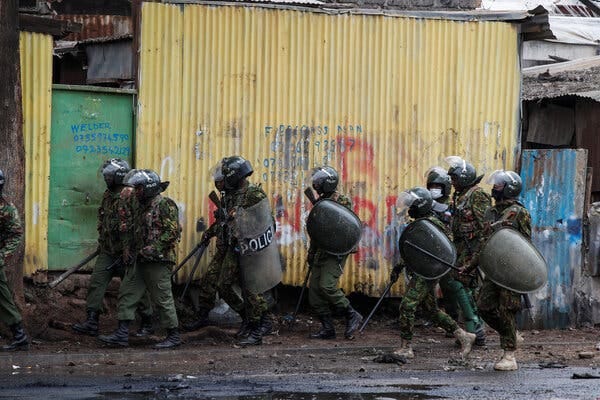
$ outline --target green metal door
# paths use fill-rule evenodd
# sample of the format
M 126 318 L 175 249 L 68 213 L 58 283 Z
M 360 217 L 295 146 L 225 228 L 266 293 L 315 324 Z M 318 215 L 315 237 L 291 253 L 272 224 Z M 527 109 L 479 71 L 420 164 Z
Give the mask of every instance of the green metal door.
M 97 246 L 97 211 L 106 187 L 100 172 L 100 166 L 108 158 L 123 158 L 132 164 L 133 142 L 133 91 L 62 85 L 54 85 L 52 96 L 52 124 L 50 166 L 50 188 L 48 234 L 48 270 L 65 269 L 94 251 Z

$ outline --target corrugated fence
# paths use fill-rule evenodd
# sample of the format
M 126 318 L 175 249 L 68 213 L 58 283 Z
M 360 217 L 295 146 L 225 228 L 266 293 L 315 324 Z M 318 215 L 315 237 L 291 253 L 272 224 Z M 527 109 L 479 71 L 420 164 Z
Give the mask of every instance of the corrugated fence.
M 50 155 L 51 97 L 52 73 L 52 53 L 53 43 L 52 36 L 43 34 L 23 32 L 20 35 L 20 52 L 23 116 L 23 129 L 26 158 L 25 193 L 25 253 L 24 274 L 29 277 L 38 270 L 46 270 L 48 265 L 47 256 L 48 206 Z
M 184 228 L 181 255 L 186 254 L 200 237 L 194 230 L 197 217 L 212 219 L 207 194 L 213 189 L 209 169 L 225 156 L 239 153 L 251 161 L 255 170 L 252 180 L 261 183 L 270 197 L 278 223 L 277 239 L 286 263 L 284 283 L 302 284 L 307 241 L 304 222 L 310 208 L 302 192 L 312 167 L 327 164 L 339 170 L 342 180 L 341 189 L 352 196 L 355 210 L 365 224 L 359 251 L 352 256 L 340 283 L 347 292 L 357 290 L 369 294 L 380 294 L 388 279 L 390 269 L 397 254 L 397 218 L 394 207 L 398 192 L 415 185 L 424 185 L 424 174 L 430 166 L 441 164 L 446 155 L 458 154 L 472 161 L 481 173 L 500 168 L 513 168 L 518 139 L 520 74 L 519 63 L 518 27 L 505 21 L 458 21 L 395 16 L 334 14 L 298 10 L 237 6 L 143 4 L 136 148 L 137 166 L 153 168 L 173 184 L 166 193 L 180 204 Z M 391 292 L 398 295 L 402 289 L 398 283 Z

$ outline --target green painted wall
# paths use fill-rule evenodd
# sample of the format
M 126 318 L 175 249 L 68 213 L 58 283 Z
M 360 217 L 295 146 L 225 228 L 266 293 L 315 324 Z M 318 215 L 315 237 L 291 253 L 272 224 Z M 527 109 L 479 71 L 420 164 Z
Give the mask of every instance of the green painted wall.
M 130 91 L 108 90 L 99 90 L 95 88 L 54 85 L 52 95 L 52 125 L 50 165 L 50 188 L 48 234 L 48 266 L 50 270 L 65 269 L 95 250 L 97 246 L 97 211 L 106 187 L 99 168 L 107 158 L 124 158 L 132 164 L 133 156 L 133 95 Z

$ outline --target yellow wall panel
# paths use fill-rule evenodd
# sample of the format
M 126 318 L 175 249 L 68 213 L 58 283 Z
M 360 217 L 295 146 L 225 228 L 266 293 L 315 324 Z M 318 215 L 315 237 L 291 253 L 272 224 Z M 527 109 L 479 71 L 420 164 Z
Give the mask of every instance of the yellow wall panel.
M 48 225 L 49 169 L 51 110 L 52 60 L 53 41 L 51 36 L 37 33 L 21 32 L 20 37 L 20 52 L 23 118 L 23 127 L 26 163 L 25 188 L 25 254 L 24 275 L 29 276 L 39 270 L 47 270 L 47 237 Z
M 349 258 L 341 283 L 345 290 L 377 294 L 382 291 L 397 253 L 397 217 L 393 209 L 399 191 L 424 183 L 424 174 L 429 167 L 442 164 L 445 156 L 457 154 L 471 160 L 481 174 L 503 167 L 512 168 L 518 145 L 520 70 L 517 26 L 504 22 L 473 22 L 374 15 L 338 15 L 294 10 L 253 7 L 192 5 L 176 6 L 144 2 L 142 10 L 142 25 L 137 152 L 137 165 L 159 170 L 173 183 L 167 193 L 181 205 L 184 228 L 181 255 L 187 253 L 200 237 L 194 230 L 197 217 L 212 220 L 207 195 L 213 189 L 209 169 L 225 156 L 239 153 L 251 161 L 255 170 L 251 180 L 262 184 L 271 200 L 278 224 L 277 239 L 285 261 L 284 283 L 300 284 L 304 276 L 307 240 L 304 222 L 310 208 L 302 193 L 312 168 L 325 163 L 338 169 L 342 178 L 341 190 L 350 194 L 365 226 L 359 250 Z M 397 295 L 402 289 L 399 283 L 392 292 Z

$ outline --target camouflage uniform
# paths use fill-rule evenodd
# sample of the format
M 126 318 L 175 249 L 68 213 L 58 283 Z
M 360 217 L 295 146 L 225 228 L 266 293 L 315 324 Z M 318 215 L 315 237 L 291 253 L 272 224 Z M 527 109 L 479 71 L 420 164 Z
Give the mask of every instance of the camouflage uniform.
M 319 248 L 311 242 L 308 253 L 308 262 L 311 269 L 308 298 L 311 306 L 316 314 L 321 317 L 331 316 L 332 312 L 336 315 L 343 315 L 346 311 L 350 303 L 343 292 L 338 286 L 340 277 L 343 272 L 343 267 L 348 256 L 335 256 L 330 254 Z M 346 196 L 335 191 L 329 198 L 349 209 L 352 210 L 352 201 Z
M 181 235 L 181 227 L 178 220 L 178 208 L 174 201 L 167 197 L 157 195 L 146 204 L 140 203 L 136 200 L 132 200 L 133 206 L 120 209 L 120 215 L 124 216 L 131 215 L 133 219 L 132 229 L 122 226 L 126 231 L 124 239 L 124 246 L 129 246 L 123 251 L 131 254 L 135 260 L 134 264 L 126 268 L 125 276 L 121 285 L 119 293 L 118 320 L 123 321 L 129 321 L 134 319 L 136 306 L 147 289 L 154 304 L 158 309 L 162 328 L 173 329 L 178 328 L 178 321 L 171 286 L 171 271 L 172 265 L 176 264 L 176 247 Z M 122 194 L 122 198 L 131 197 L 131 190 Z
M 98 240 L 100 253 L 97 258 L 90 280 L 90 284 L 87 295 L 86 305 L 87 311 L 92 311 L 97 313 L 101 311 L 103 307 L 103 299 L 107 288 L 113 277 L 117 276 L 122 279 L 126 270 L 120 260 L 123 250 L 123 241 L 120 233 L 119 218 L 119 210 L 123 186 L 118 186 L 112 190 L 107 189 L 104 193 L 101 205 L 98 211 L 98 231 L 99 235 Z M 148 293 L 143 298 L 139 306 L 139 310 L 144 319 L 151 317 L 153 312 L 151 303 Z
M 5 259 L 18 248 L 23 236 L 23 230 L 18 212 L 15 206 L 0 196 L 0 320 L 10 326 L 22 323 L 22 318 L 14 302 L 12 290 L 9 286 L 5 272 Z
M 516 313 L 521 309 L 521 295 L 497 285 L 488 279 L 484 279 L 478 300 L 478 305 L 481 315 L 487 324 L 499 333 L 501 349 L 512 351 L 516 349 Z M 496 203 L 494 207 L 490 208 L 486 214 L 486 233 L 491 235 L 492 231 L 491 224 L 501 222 L 497 225 L 512 227 L 528 238 L 531 238 L 531 218 L 529 212 L 521 203 L 514 199 L 505 199 Z
M 260 185 L 248 183 L 234 191 L 226 192 L 224 200 L 227 215 L 233 216 L 238 207 L 248 208 L 256 204 L 267 197 L 266 193 L 262 189 Z M 249 324 L 259 324 L 263 316 L 267 314 L 269 306 L 263 294 L 255 294 L 250 291 L 242 284 L 242 296 L 244 304 L 244 311 L 242 316 Z M 236 277 L 241 282 L 241 274 L 239 262 L 239 251 L 236 239 L 230 236 L 224 258 L 221 265 L 222 271 L 226 271 L 220 277 L 221 283 L 228 287 Z
M 456 247 L 458 258 L 456 263 L 457 267 L 467 267 L 472 270 L 477 266 L 471 265 L 484 240 L 484 216 L 486 211 L 491 205 L 491 197 L 478 186 L 474 185 L 459 191 L 454 192 L 451 210 L 452 218 L 451 224 L 454 243 Z M 478 278 L 468 275 L 460 275 L 453 269 L 440 280 L 440 286 L 445 296 L 449 297 L 448 301 L 458 303 L 465 319 L 465 327 L 468 332 L 476 332 L 481 326 L 481 320 L 478 316 L 473 294 L 478 285 Z
M 415 315 L 418 306 L 421 306 L 430 320 L 437 326 L 443 328 L 446 332 L 451 333 L 459 328 L 456 322 L 447 314 L 438 308 L 434 292 L 438 280 L 427 280 L 415 274 L 411 273 L 411 277 L 400 305 L 400 315 L 399 320 L 401 337 L 406 340 L 412 340 Z M 431 215 L 426 218 L 444 231 L 448 237 L 452 237 L 447 227 L 435 215 Z
M 240 315 L 244 315 L 244 304 L 242 298 L 239 297 L 233 288 L 236 283 L 239 286 L 239 271 L 234 268 L 225 268 L 237 264 L 233 261 L 224 262 L 227 253 L 226 228 L 221 221 L 217 220 L 208 228 L 203 237 L 208 241 L 211 237 L 216 237 L 216 251 L 201 281 L 202 285 L 200 290 L 199 299 L 199 309 L 209 311 L 214 307 L 216 294 L 222 299 L 235 311 Z

